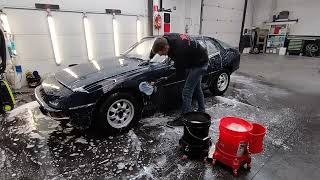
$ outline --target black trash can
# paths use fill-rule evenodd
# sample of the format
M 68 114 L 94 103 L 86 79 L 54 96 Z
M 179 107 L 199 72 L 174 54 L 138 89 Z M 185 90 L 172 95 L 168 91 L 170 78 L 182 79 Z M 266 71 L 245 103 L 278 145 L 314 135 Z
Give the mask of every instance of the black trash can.
M 184 116 L 184 132 L 183 137 L 179 140 L 180 149 L 184 154 L 190 157 L 200 157 L 198 158 L 206 157 L 208 153 L 210 146 L 212 145 L 210 136 L 209 135 L 209 130 L 211 123 L 211 119 L 210 115 L 206 113 L 196 112 L 192 112 L 185 115 Z

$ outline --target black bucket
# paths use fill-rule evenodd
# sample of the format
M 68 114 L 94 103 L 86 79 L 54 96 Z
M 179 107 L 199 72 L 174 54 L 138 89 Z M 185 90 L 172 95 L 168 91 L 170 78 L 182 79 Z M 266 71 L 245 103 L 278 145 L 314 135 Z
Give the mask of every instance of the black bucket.
M 197 156 L 202 156 L 203 153 L 207 153 L 211 144 L 211 139 L 209 136 L 209 130 L 211 123 L 211 119 L 210 115 L 206 113 L 196 112 L 191 112 L 184 115 L 184 133 L 182 139 L 178 142 L 180 142 L 181 149 L 186 155 Z

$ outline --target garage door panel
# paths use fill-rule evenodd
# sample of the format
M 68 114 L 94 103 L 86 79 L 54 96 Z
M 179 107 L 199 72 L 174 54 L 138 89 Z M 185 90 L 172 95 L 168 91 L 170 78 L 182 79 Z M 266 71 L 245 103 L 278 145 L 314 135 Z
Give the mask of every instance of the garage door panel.
M 15 39 L 17 47 L 17 50 L 19 57 L 27 59 L 35 59 L 39 58 L 40 59 L 53 58 L 52 46 L 51 45 L 49 36 L 45 35 L 15 35 Z
M 218 19 L 227 20 L 238 21 L 242 21 L 242 16 L 243 12 L 239 11 L 232 10 L 230 9 L 226 9 L 214 7 L 205 6 L 204 9 L 204 13 L 203 15 L 204 19 L 209 19 L 214 20 Z
M 243 10 L 244 2 L 244 0 L 205 0 L 204 3 L 205 5 L 214 6 L 218 6 L 224 8 L 233 8 L 239 10 Z
M 52 13 L 52 16 L 54 20 L 56 29 L 56 32 L 58 36 L 60 35 L 64 35 L 68 34 L 75 35 L 83 36 L 84 35 L 83 20 L 83 16 L 82 14 L 70 13 Z
M 11 29 L 14 34 L 21 34 L 38 35 L 49 34 L 49 31 L 47 21 L 47 14 L 46 12 L 38 11 L 16 10 L 12 10 L 6 9 L 4 11 L 7 15 L 9 23 Z
M 203 33 L 216 32 L 229 32 L 240 33 L 240 28 L 238 27 L 241 27 L 241 23 L 240 22 L 236 23 L 232 22 L 214 21 L 203 21 Z
M 137 22 L 137 17 L 133 16 L 117 16 L 116 18 L 118 22 L 118 29 L 120 34 L 132 34 L 136 35 L 137 29 L 137 25 L 136 20 Z
M 68 13 L 56 12 L 51 14 L 54 20 L 56 29 L 58 46 L 60 51 L 60 55 L 62 60 L 62 63 L 65 64 L 82 63 L 87 61 L 83 61 L 83 59 L 87 59 L 87 54 L 85 38 L 83 20 L 83 14 Z M 78 59 L 78 62 L 75 62 L 72 60 L 73 58 Z
M 91 26 L 91 32 L 94 34 L 103 34 L 108 33 L 112 34 L 113 33 L 112 20 L 112 16 L 108 15 L 104 15 L 100 14 L 96 15 L 94 14 L 90 14 L 88 15 L 87 15 L 89 22 Z
M 59 48 L 62 60 L 63 59 L 68 59 L 72 57 L 85 57 L 87 56 L 86 52 L 86 48 L 85 43 L 83 39 L 83 37 L 66 35 L 67 36 L 57 36 L 57 40 L 59 45 Z
M 203 14 L 202 33 L 205 35 L 212 36 L 216 38 L 220 39 L 234 46 L 238 46 L 240 35 L 242 20 L 244 4 L 245 0 L 205 0 L 204 3 Z

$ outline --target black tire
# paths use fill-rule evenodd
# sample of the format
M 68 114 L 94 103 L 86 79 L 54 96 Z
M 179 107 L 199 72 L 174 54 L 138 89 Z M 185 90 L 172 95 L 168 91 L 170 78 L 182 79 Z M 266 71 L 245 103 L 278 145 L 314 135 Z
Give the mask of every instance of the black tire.
M 111 96 L 105 99 L 97 109 L 97 111 L 96 124 L 98 128 L 104 130 L 104 133 L 111 135 L 119 133 L 125 132 L 131 128 L 134 123 L 138 120 L 141 115 L 141 112 L 140 107 L 136 98 L 132 95 L 128 93 L 124 93 L 120 92 L 118 93 L 112 94 Z M 127 104 L 127 106 L 129 106 L 133 105 L 133 112 L 132 119 L 127 122 L 122 124 L 124 126 L 122 127 L 115 127 L 115 124 L 111 124 L 112 118 L 109 118 L 108 115 L 113 115 L 111 109 L 110 111 L 111 106 L 115 107 L 117 105 L 113 104 L 118 101 L 122 102 L 122 100 L 124 100 L 131 103 L 131 105 Z M 113 123 L 118 122 L 117 120 L 114 120 Z M 120 117 L 120 115 L 118 116 L 116 117 Z M 124 114 L 124 112 L 121 113 Z
M 209 89 L 211 93 L 215 96 L 220 96 L 224 94 L 227 90 L 229 86 L 230 82 L 230 75 L 229 71 L 225 70 L 223 70 L 221 71 L 212 77 L 212 79 L 209 83 Z M 222 89 L 218 87 L 218 85 L 219 77 L 223 75 L 226 76 L 228 80 L 227 84 L 226 84 L 225 88 Z

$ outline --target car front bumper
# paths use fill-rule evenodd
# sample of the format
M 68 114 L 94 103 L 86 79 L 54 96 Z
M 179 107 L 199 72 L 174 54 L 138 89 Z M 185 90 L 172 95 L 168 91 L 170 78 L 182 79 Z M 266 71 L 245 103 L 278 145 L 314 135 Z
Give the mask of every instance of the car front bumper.
M 54 119 L 57 120 L 67 120 L 71 118 L 80 120 L 81 119 L 90 119 L 91 113 L 93 111 L 94 107 L 95 104 L 89 104 L 81 106 L 74 107 L 70 107 L 72 108 L 61 110 L 63 109 L 58 109 L 50 107 L 45 101 L 42 96 L 40 90 L 41 87 L 37 87 L 35 90 L 35 96 L 37 101 L 40 105 L 40 111 L 45 115 L 49 116 Z

